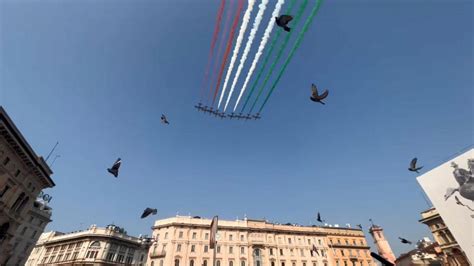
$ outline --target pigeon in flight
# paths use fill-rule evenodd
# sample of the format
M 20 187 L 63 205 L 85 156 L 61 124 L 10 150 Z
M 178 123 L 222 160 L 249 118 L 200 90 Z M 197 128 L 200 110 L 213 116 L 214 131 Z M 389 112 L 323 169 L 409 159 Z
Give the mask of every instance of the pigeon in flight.
M 312 94 L 310 98 L 312 101 L 322 103 L 320 104 L 325 104 L 325 103 L 321 101 L 326 98 L 328 95 L 328 90 L 326 90 L 321 94 L 319 95 L 317 88 L 315 84 L 312 84 Z
M 291 29 L 286 25 L 294 18 L 290 15 L 282 15 L 278 17 L 275 17 L 276 24 L 280 27 L 282 27 L 285 31 L 290 32 Z
M 161 122 L 165 124 L 169 124 L 169 122 L 164 114 L 162 114 L 161 117 Z
M 320 255 L 316 246 L 314 245 L 313 245 L 311 250 L 310 251 L 311 256 L 313 256 L 313 253 L 316 253 L 319 257 Z
M 401 243 L 406 244 L 412 244 L 412 242 L 404 238 L 400 237 L 399 238 L 401 242 Z
M 141 219 L 145 218 L 150 215 L 156 215 L 157 213 L 157 209 L 149 208 L 147 207 L 143 212 L 142 216 L 141 214 Z
M 318 211 L 317 217 L 317 221 L 321 223 L 323 223 L 323 219 L 322 221 L 321 216 L 319 212 Z
M 416 156 L 415 158 L 413 158 L 410 164 L 410 168 L 409 166 L 408 170 L 414 172 L 419 173 L 419 169 L 420 171 L 423 167 L 424 166 L 418 167 L 416 166 L 417 160 Z
M 119 169 L 121 165 L 121 160 L 122 159 L 118 158 L 113 165 L 112 168 L 109 168 L 106 170 L 117 178 L 119 173 Z

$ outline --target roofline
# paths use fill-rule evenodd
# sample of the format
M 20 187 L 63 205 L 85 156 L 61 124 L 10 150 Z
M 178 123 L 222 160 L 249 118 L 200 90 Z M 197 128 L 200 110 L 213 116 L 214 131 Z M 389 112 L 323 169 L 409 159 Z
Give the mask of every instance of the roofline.
M 12 120 L 6 112 L 4 108 L 0 105 L 0 119 L 6 122 L 5 124 L 11 132 L 19 141 L 19 143 L 26 152 L 32 159 L 36 166 L 39 168 L 53 188 L 55 185 L 54 181 L 52 180 L 50 176 L 54 172 L 50 168 L 46 163 L 42 157 L 37 156 L 37 155 L 23 136 Z

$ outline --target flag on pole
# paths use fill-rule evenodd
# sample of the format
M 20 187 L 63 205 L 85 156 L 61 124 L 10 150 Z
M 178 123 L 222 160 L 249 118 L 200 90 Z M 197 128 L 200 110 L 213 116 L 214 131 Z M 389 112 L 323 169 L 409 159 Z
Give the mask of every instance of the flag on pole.
M 211 249 L 214 249 L 216 244 L 216 236 L 218 228 L 218 216 L 214 216 L 211 223 L 210 228 L 210 243 L 209 245 Z

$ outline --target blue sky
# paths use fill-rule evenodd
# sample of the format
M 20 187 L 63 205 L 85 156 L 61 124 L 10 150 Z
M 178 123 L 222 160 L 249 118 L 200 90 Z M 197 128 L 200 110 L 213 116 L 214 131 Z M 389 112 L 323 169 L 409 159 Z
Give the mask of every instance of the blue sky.
M 113 222 L 124 227 L 132 234 L 149 234 L 154 219 L 189 213 L 206 217 L 217 214 L 225 220 L 240 217 L 265 218 L 275 222 L 313 223 L 318 210 L 329 223 L 369 225 L 368 218 L 383 226 L 396 254 L 410 249 L 396 242 L 398 235 L 414 240 L 431 235 L 425 226 L 419 223 L 420 212 L 427 208 L 413 174 L 407 171 L 409 161 L 416 155 L 426 170 L 434 167 L 473 142 L 473 34 L 471 1 L 326 1 L 320 11 L 258 121 L 221 121 L 196 112 L 193 107 L 198 98 L 219 1 L 22 1 L 0 0 L 0 101 L 38 154 L 46 156 L 56 141 L 61 142 L 55 153 L 61 155 L 53 167 L 56 187 L 47 191 L 52 195 L 53 221 L 47 228 L 51 230 L 72 231 L 91 224 L 105 225 Z M 326 106 L 308 101 L 311 82 L 331 90 Z M 120 177 L 116 179 L 105 171 L 119 155 L 123 161 Z M 158 207 L 159 215 L 142 221 L 139 217 L 144 207 Z M 160 122 L 160 113 L 166 113 L 172 125 L 164 127 Z M 251 58 L 260 39 L 259 33 L 251 52 Z M 247 73 L 250 58 L 241 76 Z

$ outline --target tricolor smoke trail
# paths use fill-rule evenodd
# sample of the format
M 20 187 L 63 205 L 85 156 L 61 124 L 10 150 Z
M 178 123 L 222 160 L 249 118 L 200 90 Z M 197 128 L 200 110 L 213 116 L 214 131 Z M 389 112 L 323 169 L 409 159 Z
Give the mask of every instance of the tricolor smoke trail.
M 223 58 L 217 81 L 213 98 L 212 105 L 214 105 L 215 101 L 219 88 L 220 84 L 222 80 L 222 76 L 224 69 L 232 44 L 236 28 L 238 24 L 239 18 L 244 4 L 244 0 L 239 0 L 237 9 L 229 36 L 225 52 Z
M 219 108 L 221 104 L 223 97 L 225 93 L 230 76 L 233 70 L 234 65 L 237 58 L 243 39 L 244 35 L 250 20 L 250 16 L 253 9 L 254 3 L 255 5 L 255 0 L 248 0 L 248 6 L 246 11 L 244 14 L 242 23 L 239 32 L 233 52 L 231 59 L 224 82 L 217 108 Z
M 211 42 L 210 52 L 209 53 L 208 58 L 208 62 L 206 66 L 204 78 L 201 87 L 200 99 L 201 98 L 202 100 L 203 96 L 204 88 L 206 84 L 208 79 L 209 71 L 213 55 L 214 50 L 218 35 L 220 31 L 220 25 L 222 20 L 222 16 L 224 11 L 225 5 L 225 0 L 221 0 L 221 3 L 219 8 L 218 11 L 216 22 L 216 24 Z
M 280 29 L 275 36 L 274 36 L 267 54 L 264 59 L 263 64 L 258 73 L 256 79 L 255 79 L 246 99 L 244 104 L 241 110 L 242 113 L 243 111 L 247 105 L 263 73 L 274 49 L 277 42 L 282 32 Z M 286 13 L 291 15 L 293 6 L 295 4 L 296 0 L 291 0 L 288 9 Z M 276 15 L 270 19 L 269 26 L 272 24 L 272 28 L 275 24 L 274 17 L 276 17 L 279 15 Z M 237 107 L 238 103 L 238 100 L 234 108 L 234 112 Z M 250 79 L 250 75 L 249 77 L 248 75 L 247 84 Z M 238 97 L 242 97 L 243 93 L 241 90 L 241 95 Z M 262 52 L 264 47 L 266 46 L 262 46 Z M 280 8 L 281 10 L 281 5 Z M 268 37 L 267 40 L 268 42 Z M 254 68 L 255 70 L 255 65 Z
M 209 84 L 210 90 L 209 96 L 207 101 L 209 102 L 212 96 L 213 88 L 213 82 L 215 78 L 215 73 L 217 73 L 217 71 L 219 63 L 218 59 L 219 55 L 221 55 L 222 51 L 225 41 L 226 32 L 229 30 L 231 18 L 231 14 L 233 14 L 233 1 L 230 1 L 228 9 L 226 12 L 226 17 L 224 26 L 221 38 L 220 39 L 216 56 L 216 58 L 213 63 L 214 67 L 212 72 L 211 77 Z
M 283 43 L 281 46 L 276 58 L 271 66 L 269 71 L 261 87 L 251 108 L 250 109 L 250 114 L 253 110 L 257 102 L 267 83 L 275 67 L 282 55 L 284 50 L 286 47 L 288 43 L 293 31 L 289 31 L 291 32 L 286 33 L 286 38 L 285 38 Z M 307 4 L 308 0 L 304 0 L 300 7 L 300 8 L 294 20 L 293 28 L 294 27 L 298 24 L 298 23 L 304 11 Z
M 230 91 L 228 95 L 224 109 L 224 113 L 226 110 L 229 102 L 231 98 L 236 84 L 241 72 L 246 60 L 257 31 L 261 22 L 264 13 L 267 5 L 268 4 L 268 0 L 262 0 L 260 5 L 259 6 L 259 10 L 256 16 L 246 44 L 238 67 L 233 81 L 231 87 Z
M 316 0 L 317 2 L 315 6 L 312 10 L 310 15 L 306 21 L 302 30 L 298 37 L 283 66 L 281 70 L 273 84 L 262 105 L 260 108 L 259 113 L 263 110 L 264 107 L 275 88 L 286 69 L 286 68 L 291 60 L 296 50 L 299 46 L 312 21 L 319 10 L 320 6 L 321 6 L 322 0 Z

